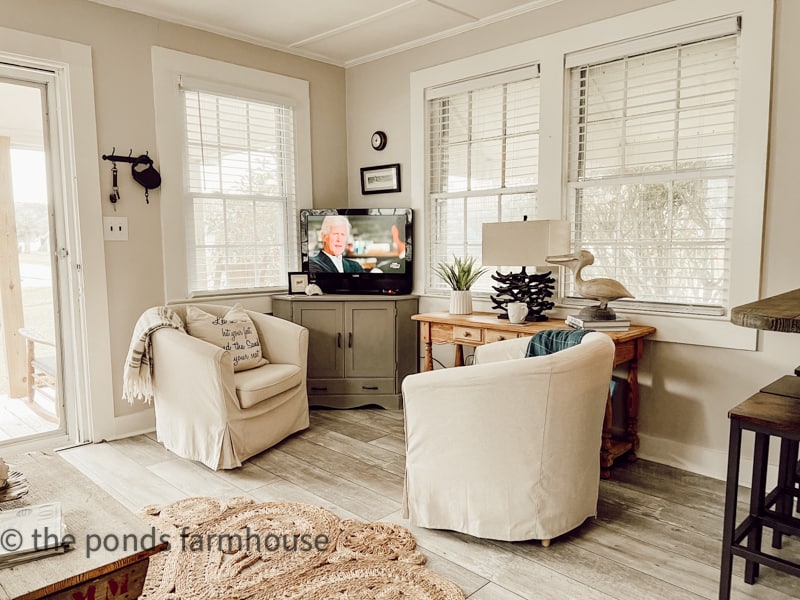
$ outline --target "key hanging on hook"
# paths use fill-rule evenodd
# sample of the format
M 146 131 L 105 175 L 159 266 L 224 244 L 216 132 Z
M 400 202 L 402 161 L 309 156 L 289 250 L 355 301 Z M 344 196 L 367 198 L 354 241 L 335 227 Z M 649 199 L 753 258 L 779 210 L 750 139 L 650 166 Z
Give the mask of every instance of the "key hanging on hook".
M 120 199 L 120 195 L 118 185 L 118 176 L 117 178 L 118 170 L 116 164 L 116 162 L 112 162 L 112 192 L 109 198 L 114 207 L 115 212 L 116 210 L 116 202 Z

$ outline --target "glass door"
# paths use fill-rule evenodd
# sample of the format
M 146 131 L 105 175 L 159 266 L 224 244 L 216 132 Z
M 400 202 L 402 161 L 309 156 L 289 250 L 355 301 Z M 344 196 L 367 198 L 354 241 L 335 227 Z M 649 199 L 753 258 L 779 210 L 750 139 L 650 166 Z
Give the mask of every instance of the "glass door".
M 56 206 L 52 165 L 48 113 L 48 86 L 53 75 L 37 70 L 3 66 L 0 70 L 0 446 L 48 435 L 66 433 L 66 425 L 61 353 L 62 341 L 59 316 L 59 254 L 58 231 L 64 228 L 57 223 L 63 212 Z

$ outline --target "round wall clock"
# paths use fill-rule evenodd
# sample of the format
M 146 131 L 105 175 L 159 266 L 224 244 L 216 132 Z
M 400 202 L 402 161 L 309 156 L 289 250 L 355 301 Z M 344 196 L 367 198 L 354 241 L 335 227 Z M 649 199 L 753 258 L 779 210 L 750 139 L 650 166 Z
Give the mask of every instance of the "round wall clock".
M 382 131 L 375 131 L 372 135 L 371 140 L 371 144 L 374 149 L 379 151 L 385 149 L 387 142 L 387 138 L 386 134 Z

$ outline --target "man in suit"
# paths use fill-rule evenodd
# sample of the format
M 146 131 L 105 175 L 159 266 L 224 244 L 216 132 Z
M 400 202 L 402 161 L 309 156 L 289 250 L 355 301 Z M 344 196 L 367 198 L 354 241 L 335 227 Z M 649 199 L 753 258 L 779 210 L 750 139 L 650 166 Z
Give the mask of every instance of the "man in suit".
M 350 234 L 350 223 L 346 216 L 339 215 L 329 215 L 324 218 L 321 227 L 321 236 L 324 248 L 315 256 L 309 259 L 309 272 L 363 272 L 363 268 L 357 261 L 343 257 Z

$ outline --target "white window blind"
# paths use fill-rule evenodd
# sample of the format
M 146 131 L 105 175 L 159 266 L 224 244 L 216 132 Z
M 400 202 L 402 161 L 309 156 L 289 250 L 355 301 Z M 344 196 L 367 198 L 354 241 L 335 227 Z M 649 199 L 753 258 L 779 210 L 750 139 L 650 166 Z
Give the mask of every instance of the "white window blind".
M 185 114 L 185 138 L 186 198 L 189 207 L 187 233 L 188 288 L 193 296 L 222 291 L 231 292 L 286 288 L 285 274 L 295 262 L 295 173 L 294 116 L 292 106 L 196 89 L 183 85 L 181 89 Z
M 539 129 L 539 86 L 538 67 L 528 67 L 426 90 L 429 170 L 428 195 L 430 221 L 428 289 L 445 289 L 446 285 L 430 269 L 440 262 L 452 262 L 454 255 L 460 257 L 475 256 L 480 262 L 482 223 L 521 219 L 526 215 L 534 218 L 537 208 Z M 472 287 L 473 291 L 491 292 L 492 281 L 487 273 Z
M 738 30 L 730 34 L 591 64 L 576 65 L 570 69 L 568 192 L 570 219 L 573 224 L 573 247 L 589 249 L 595 256 L 595 264 L 583 274 L 588 277 L 611 277 L 623 283 L 637 299 L 618 303 L 654 310 L 722 315 L 728 304 L 731 267 L 730 260 L 735 177 L 736 127 L 738 88 Z M 566 296 L 576 295 L 569 288 Z

